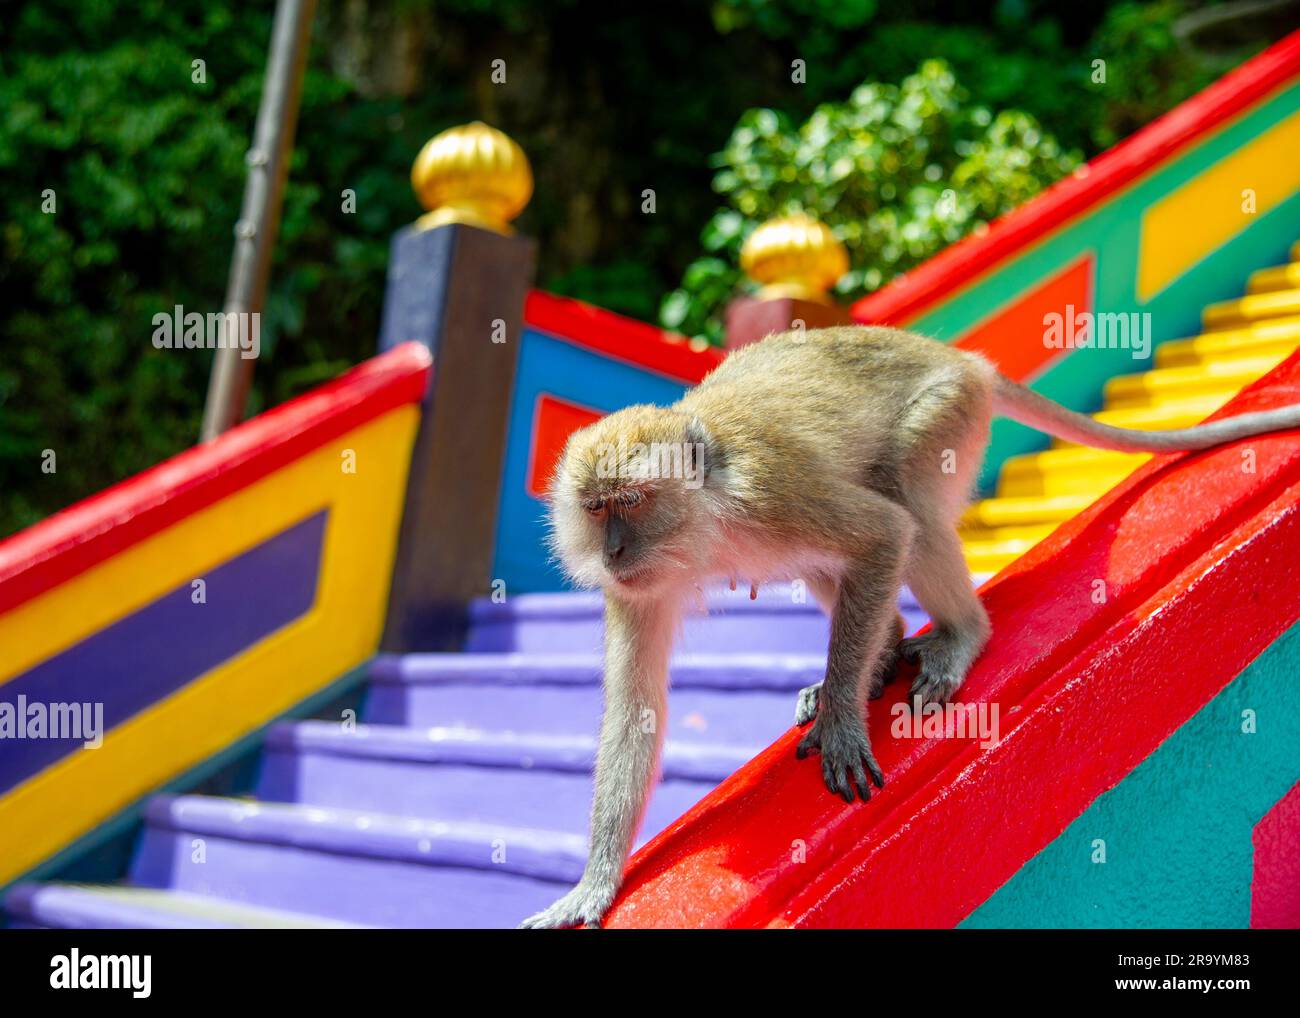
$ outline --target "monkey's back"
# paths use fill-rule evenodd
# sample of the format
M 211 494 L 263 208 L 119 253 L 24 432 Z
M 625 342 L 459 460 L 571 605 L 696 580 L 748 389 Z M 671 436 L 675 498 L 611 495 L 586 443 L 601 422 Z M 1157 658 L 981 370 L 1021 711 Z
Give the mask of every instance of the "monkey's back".
M 848 326 L 817 330 L 784 332 L 737 350 L 676 405 L 678 410 L 699 416 L 724 446 L 749 447 L 752 437 L 774 457 L 814 457 L 821 467 L 859 479 L 872 464 L 894 454 L 899 427 L 919 399 L 940 389 L 969 390 L 975 398 L 989 386 L 989 366 L 976 356 L 913 333 L 885 327 Z

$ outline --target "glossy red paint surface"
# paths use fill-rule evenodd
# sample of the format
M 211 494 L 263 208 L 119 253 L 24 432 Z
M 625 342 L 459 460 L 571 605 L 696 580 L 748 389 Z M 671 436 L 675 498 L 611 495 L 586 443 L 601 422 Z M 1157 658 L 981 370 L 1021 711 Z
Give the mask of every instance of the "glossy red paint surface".
M 410 342 L 364 362 L 333 381 L 243 423 L 209 444 L 197 446 L 76 504 L 0 542 L 0 613 L 21 604 L 173 523 L 250 484 L 338 436 L 402 404 L 421 401 L 431 375 L 431 357 L 424 346 Z
M 888 784 L 868 802 L 847 805 L 825 792 L 817 759 L 795 760 L 796 730 L 787 733 L 639 852 L 629 866 L 626 887 L 608 918 L 612 926 L 950 926 L 962 920 L 1095 799 L 1120 780 L 1300 616 L 1300 586 L 1292 581 L 1300 562 L 1300 435 L 1291 431 L 1203 453 L 1158 457 L 985 585 L 982 593 L 995 633 L 958 697 L 961 703 L 998 705 L 1001 741 L 985 750 L 972 739 L 894 739 L 890 708 L 905 697 L 908 672 L 871 705 L 871 735 Z M 1242 393 L 1220 415 L 1286 405 L 1300 395 L 1300 353 Z M 1245 448 L 1254 452 L 1254 472 L 1247 472 Z
M 693 350 L 684 337 L 579 301 L 534 290 L 527 296 L 524 315 L 526 325 L 606 356 L 691 384 L 697 383 L 723 360 L 724 353 L 714 348 Z
M 851 310 L 856 321 L 874 324 L 907 324 L 932 304 L 974 281 L 981 275 L 1077 215 L 1098 204 L 1176 152 L 1188 146 L 1300 74 L 1300 32 L 1294 32 L 1088 164 L 1084 172 L 1066 178 L 1026 204 L 993 222 L 985 233 L 966 238 L 899 279 L 858 301 Z

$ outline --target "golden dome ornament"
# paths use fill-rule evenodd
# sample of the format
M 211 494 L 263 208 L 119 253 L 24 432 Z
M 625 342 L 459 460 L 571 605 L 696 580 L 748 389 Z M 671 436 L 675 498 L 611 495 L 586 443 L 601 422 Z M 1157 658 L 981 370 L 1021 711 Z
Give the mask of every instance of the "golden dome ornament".
M 740 267 L 751 279 L 760 284 L 759 299 L 793 298 L 824 304 L 830 304 L 829 291 L 849 267 L 847 251 L 826 225 L 805 213 L 795 213 L 769 220 L 754 230 L 743 246 L 740 257 Z
M 442 131 L 426 143 L 415 160 L 411 172 L 412 187 L 422 206 L 428 211 L 415 223 L 420 230 L 452 223 L 462 223 L 508 235 L 513 233 L 510 223 L 526 206 L 533 193 L 533 178 L 529 161 L 520 146 L 502 132 L 479 121 Z

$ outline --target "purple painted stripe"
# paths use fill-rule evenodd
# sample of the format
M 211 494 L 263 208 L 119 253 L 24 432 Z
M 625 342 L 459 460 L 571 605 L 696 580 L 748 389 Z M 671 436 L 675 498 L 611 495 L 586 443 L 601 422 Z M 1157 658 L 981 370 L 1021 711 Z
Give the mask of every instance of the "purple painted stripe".
M 407 862 L 421 865 L 500 870 L 557 881 L 576 880 L 581 874 L 586 854 L 586 838 L 582 834 L 530 829 L 513 829 L 502 825 L 405 817 L 361 810 L 252 802 L 205 796 L 157 796 L 146 806 L 146 822 L 153 831 L 169 831 L 339 854 Z M 135 862 L 131 879 L 145 886 L 170 886 L 158 882 L 159 874 L 150 868 L 149 853 L 142 850 Z M 505 863 L 493 862 L 493 844 L 504 839 L 510 847 Z
M 17 706 L 21 695 L 28 703 L 103 704 L 103 729 L 107 732 L 308 611 L 315 599 L 327 510 L 322 510 L 216 567 L 193 577 L 204 580 L 206 603 L 193 604 L 191 582 L 184 583 L 158 599 L 0 686 L 0 702 Z M 0 739 L 0 793 L 8 789 L 83 746 L 77 739 Z
M 375 683 L 506 685 L 600 685 L 604 673 L 601 656 L 588 653 L 430 653 L 379 656 L 368 671 Z M 706 688 L 732 690 L 758 689 L 795 691 L 824 678 L 825 654 L 772 653 L 747 654 L 686 653 L 675 656 L 670 667 L 672 688 Z
M 590 773 L 594 764 L 597 740 L 592 736 L 566 736 L 443 728 L 415 729 L 384 725 L 360 725 L 349 731 L 330 721 L 305 721 L 276 724 L 268 731 L 267 744 L 272 749 L 294 749 L 340 756 L 408 761 L 432 764 L 467 764 L 488 767 L 536 769 Z M 666 742 L 663 754 L 663 777 L 720 782 L 758 753 L 763 745 L 744 746 Z

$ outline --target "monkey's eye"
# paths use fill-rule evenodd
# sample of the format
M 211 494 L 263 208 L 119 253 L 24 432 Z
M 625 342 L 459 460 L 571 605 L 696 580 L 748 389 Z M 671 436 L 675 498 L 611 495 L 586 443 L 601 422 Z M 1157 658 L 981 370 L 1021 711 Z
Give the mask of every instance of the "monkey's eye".
M 616 500 L 621 509 L 631 509 L 643 503 L 646 497 L 644 493 L 638 489 L 629 489 L 619 494 Z
M 596 516 L 601 515 L 605 508 L 605 503 L 603 499 L 591 499 L 583 502 L 583 508 L 589 515 Z

